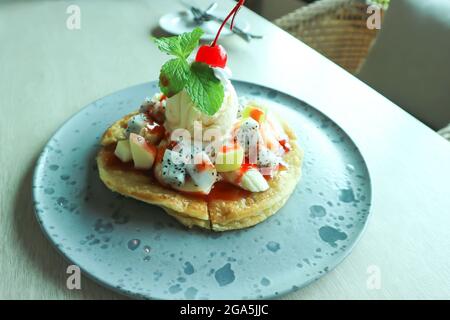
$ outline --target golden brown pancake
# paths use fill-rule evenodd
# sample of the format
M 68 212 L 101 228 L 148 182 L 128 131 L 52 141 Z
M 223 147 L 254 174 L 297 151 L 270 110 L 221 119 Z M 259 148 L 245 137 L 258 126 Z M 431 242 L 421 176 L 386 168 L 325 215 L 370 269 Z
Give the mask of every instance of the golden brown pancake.
M 114 156 L 114 148 L 117 141 L 125 138 L 125 128 L 130 117 L 137 113 L 132 113 L 113 124 L 104 134 L 101 142 L 102 146 L 97 156 L 97 162 L 101 179 L 109 189 L 122 195 L 162 207 L 167 213 L 189 228 L 195 226 L 215 231 L 225 231 L 249 227 L 263 221 L 278 211 L 287 201 L 301 177 L 301 167 L 303 154 L 296 143 L 296 138 L 293 132 L 286 123 L 281 124 L 289 138 L 292 149 L 284 155 L 283 159 L 287 165 L 287 169 L 278 171 L 276 175 L 268 181 L 270 187 L 267 191 L 256 193 L 246 192 L 237 187 L 223 192 L 227 194 L 234 194 L 234 197 L 192 196 L 164 187 L 153 177 L 151 172 L 132 169 L 132 162 L 126 165 Z M 215 195 L 213 190 L 211 195 Z

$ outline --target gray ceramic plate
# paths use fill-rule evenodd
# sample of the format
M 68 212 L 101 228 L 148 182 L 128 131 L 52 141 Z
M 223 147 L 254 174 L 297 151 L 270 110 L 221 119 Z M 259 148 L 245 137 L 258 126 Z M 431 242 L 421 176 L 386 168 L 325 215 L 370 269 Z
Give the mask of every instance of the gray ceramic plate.
M 371 194 L 369 174 L 363 158 L 354 143 L 334 122 L 307 104 L 285 94 L 253 84 L 234 82 L 239 95 L 263 99 L 295 128 L 301 146 L 305 152 L 302 179 L 286 205 L 275 215 L 257 226 L 245 230 L 219 233 L 185 229 L 160 209 L 113 193 L 107 189 L 99 179 L 94 159 L 99 147 L 99 138 L 109 125 L 127 113 L 138 108 L 145 97 L 153 95 L 158 89 L 156 83 L 141 84 L 112 94 L 89 105 L 65 123 L 50 140 L 38 161 L 34 176 L 33 189 L 37 219 L 50 240 L 67 259 L 81 268 L 83 272 L 102 284 L 132 297 L 166 299 L 209 299 L 272 298 L 298 289 L 319 278 L 333 268 L 348 255 L 363 231 L 369 213 Z

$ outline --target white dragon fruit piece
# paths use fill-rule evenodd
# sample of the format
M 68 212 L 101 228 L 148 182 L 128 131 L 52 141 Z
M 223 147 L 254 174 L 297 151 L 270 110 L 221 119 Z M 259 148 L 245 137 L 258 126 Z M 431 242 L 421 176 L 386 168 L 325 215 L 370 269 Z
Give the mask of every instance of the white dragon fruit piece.
M 148 124 L 148 120 L 144 114 L 137 114 L 129 119 L 127 126 L 126 133 L 126 137 L 128 138 L 129 137 L 131 133 L 140 134 L 141 130 Z
M 202 143 L 198 141 L 197 142 L 190 140 L 184 140 L 182 135 L 179 137 L 171 137 L 171 141 L 176 143 L 172 150 L 176 152 L 181 154 L 183 158 L 188 159 L 185 161 L 192 161 L 194 157 L 195 154 L 202 152 Z
M 260 147 L 258 153 L 257 161 L 257 165 L 261 167 L 274 167 L 278 165 L 282 162 L 282 158 L 280 157 L 270 150 L 264 147 Z
M 251 163 L 255 162 L 257 155 L 257 150 L 258 146 L 262 140 L 259 130 L 259 124 L 255 119 L 249 118 L 242 121 L 239 128 L 237 129 L 236 138 L 241 147 L 244 149 L 245 156 L 250 158 Z
M 167 149 L 166 149 L 163 157 L 161 173 L 163 181 L 168 184 L 177 187 L 181 187 L 185 183 L 186 171 L 186 167 L 187 159 L 181 153 Z
M 165 109 L 167 102 L 167 98 L 161 93 L 157 93 L 151 98 L 147 97 L 140 107 L 139 113 L 140 112 L 149 114 L 153 119 L 159 123 L 163 123 L 165 119 Z
M 147 97 L 146 97 L 144 101 L 141 105 L 139 111 L 140 113 L 144 113 L 148 112 L 149 108 L 153 107 L 154 103 L 151 98 Z
M 277 171 L 280 164 L 283 164 L 283 159 L 270 150 L 264 147 L 260 147 L 258 151 L 257 164 L 259 170 L 263 175 L 272 176 Z
M 217 172 L 211 160 L 208 155 L 204 152 L 199 152 L 194 155 L 192 161 L 186 165 L 186 170 L 192 180 L 194 184 L 202 193 L 207 194 L 209 193 L 212 187 L 217 180 Z

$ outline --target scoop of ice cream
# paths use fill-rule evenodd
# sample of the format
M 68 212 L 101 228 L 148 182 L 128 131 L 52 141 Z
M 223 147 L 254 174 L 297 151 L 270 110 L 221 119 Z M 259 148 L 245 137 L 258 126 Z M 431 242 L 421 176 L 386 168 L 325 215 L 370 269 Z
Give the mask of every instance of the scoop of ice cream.
M 224 136 L 228 134 L 232 127 L 237 117 L 238 105 L 238 98 L 235 89 L 229 80 L 224 83 L 224 100 L 219 110 L 212 116 L 205 114 L 196 108 L 194 103 L 186 91 L 184 90 L 168 99 L 166 107 L 166 119 L 164 125 L 169 132 L 172 132 L 177 129 L 187 129 L 194 139 L 194 128 L 195 122 L 199 122 L 202 126 L 203 133 L 209 129 L 214 129 L 219 131 Z

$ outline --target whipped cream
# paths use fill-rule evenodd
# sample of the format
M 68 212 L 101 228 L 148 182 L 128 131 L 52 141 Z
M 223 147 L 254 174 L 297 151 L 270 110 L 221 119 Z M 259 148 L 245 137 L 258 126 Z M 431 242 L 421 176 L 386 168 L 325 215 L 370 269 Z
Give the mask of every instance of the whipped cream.
M 232 72 L 230 68 L 226 66 L 223 68 L 217 67 L 213 67 L 214 74 L 217 79 L 220 80 L 224 87 L 226 87 L 230 82 L 230 80 L 232 76 Z
M 164 124 L 165 127 L 170 133 L 177 129 L 184 129 L 188 130 L 192 138 L 194 137 L 194 127 L 196 123 L 201 123 L 203 132 L 206 130 L 211 129 L 219 130 L 222 135 L 225 136 L 230 132 L 237 117 L 238 105 L 238 98 L 235 89 L 229 80 L 224 78 L 224 100 L 219 110 L 212 116 L 207 115 L 198 110 L 188 94 L 185 90 L 167 99 L 166 109 L 165 113 L 166 117 Z

